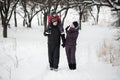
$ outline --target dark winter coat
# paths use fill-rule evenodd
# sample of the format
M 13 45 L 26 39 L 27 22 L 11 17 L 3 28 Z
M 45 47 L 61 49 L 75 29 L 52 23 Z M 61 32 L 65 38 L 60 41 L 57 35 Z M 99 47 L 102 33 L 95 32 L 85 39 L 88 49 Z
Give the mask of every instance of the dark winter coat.
M 48 44 L 52 44 L 53 46 L 53 44 L 58 45 L 60 45 L 61 38 L 62 40 L 63 45 L 65 42 L 65 35 L 61 35 L 61 34 L 60 30 L 57 24 L 57 26 L 53 26 L 51 23 L 51 33 L 52 34 L 48 35 Z
M 58 27 L 59 26 L 52 26 L 51 33 L 52 34 L 48 35 L 48 44 L 53 44 L 60 45 L 60 35 L 61 37 L 60 31 Z
M 76 42 L 79 32 L 78 33 L 78 28 L 72 29 L 67 30 L 69 27 L 69 25 L 66 29 L 66 34 L 67 34 L 66 39 L 66 46 L 76 46 Z

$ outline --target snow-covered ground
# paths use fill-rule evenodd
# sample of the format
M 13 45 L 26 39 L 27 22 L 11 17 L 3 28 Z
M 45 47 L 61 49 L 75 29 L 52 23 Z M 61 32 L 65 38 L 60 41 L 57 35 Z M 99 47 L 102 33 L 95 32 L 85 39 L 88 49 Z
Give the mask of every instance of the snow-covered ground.
M 67 61 L 65 51 L 65 49 L 61 47 L 60 50 L 60 57 L 59 70 L 58 72 L 50 71 L 48 66 L 48 62 L 47 43 L 47 37 L 43 36 L 43 26 L 37 26 L 37 22 L 35 18 L 35 20 L 33 20 L 33 28 L 27 29 L 29 28 L 21 27 L 22 25 L 22 20 L 23 19 L 19 20 L 20 25 L 18 25 L 18 28 L 12 28 L 8 30 L 8 36 L 7 40 L 2 38 L 2 33 L 0 33 L 0 80 L 120 80 L 120 66 L 112 66 L 112 64 L 107 63 L 100 60 L 98 56 L 100 47 L 104 42 L 105 41 L 113 44 L 115 36 L 118 30 L 119 29 L 117 29 L 113 27 L 108 27 L 108 23 L 106 19 L 104 24 L 103 23 L 105 18 L 109 15 L 110 19 L 111 18 L 110 13 L 106 14 L 107 15 L 103 14 L 106 12 L 102 12 L 100 16 L 100 25 L 94 25 L 94 26 L 87 23 L 83 24 L 82 25 L 82 29 L 79 33 L 79 36 L 77 42 L 77 49 L 76 53 L 77 65 L 77 69 L 74 71 L 69 70 L 67 65 Z M 65 27 L 75 20 L 78 20 L 77 12 L 70 10 L 65 22 Z M 108 11 L 109 13 L 109 11 L 106 7 L 106 11 Z M 13 22 L 11 22 L 12 24 L 13 26 Z M 1 28 L 0 29 L 2 32 Z M 102 21 L 103 18 L 103 22 Z

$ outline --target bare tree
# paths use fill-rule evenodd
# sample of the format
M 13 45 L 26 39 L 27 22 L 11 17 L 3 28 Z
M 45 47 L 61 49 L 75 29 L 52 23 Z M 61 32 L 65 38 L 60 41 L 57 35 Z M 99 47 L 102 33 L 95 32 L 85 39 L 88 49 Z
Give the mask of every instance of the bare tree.
M 106 0 L 110 5 L 110 6 L 114 8 L 114 10 L 120 10 L 120 1 L 118 0 Z
M 118 20 L 114 23 L 116 23 L 116 26 L 120 26 L 120 0 L 107 0 L 107 1 L 113 9 L 112 10 L 112 11 L 116 11 L 117 12 Z
M 25 27 L 25 23 L 29 29 L 30 27 L 31 29 L 31 24 L 34 17 L 41 11 L 42 11 L 43 7 L 39 7 L 38 3 L 34 1 L 31 1 L 27 0 L 29 1 L 23 0 L 22 0 L 21 5 L 22 3 L 22 8 L 24 15 L 23 15 L 20 13 L 19 13 L 22 17 L 24 19 L 23 24 Z
M 15 5 L 14 12 L 14 17 L 15 27 L 17 27 L 17 22 L 16 11 L 16 7 Z
M 6 38 L 7 38 L 7 27 L 11 18 L 13 12 L 15 7 L 17 4 L 19 0 L 15 1 L 17 0 L 13 0 L 13 3 L 12 0 L 5 0 L 1 2 L 0 3 L 0 11 L 2 23 L 3 29 L 3 37 Z

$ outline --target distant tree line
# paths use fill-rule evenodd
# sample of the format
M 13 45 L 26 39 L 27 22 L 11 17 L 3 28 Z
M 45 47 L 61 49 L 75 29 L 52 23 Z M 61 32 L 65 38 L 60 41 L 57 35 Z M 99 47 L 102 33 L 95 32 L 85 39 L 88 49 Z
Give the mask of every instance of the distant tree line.
M 79 13 L 79 19 L 80 27 L 81 29 L 81 25 L 82 21 L 86 21 L 88 17 L 85 15 L 89 12 L 91 13 L 91 17 L 92 15 L 97 25 L 98 22 L 99 14 L 101 6 L 107 6 L 112 8 L 112 11 L 114 11 L 118 12 L 118 14 L 120 13 L 120 0 L 0 0 L 0 17 L 3 29 L 3 37 L 6 38 L 7 38 L 7 30 L 9 23 L 10 20 L 13 14 L 14 18 L 15 25 L 17 28 L 17 19 L 16 14 L 19 14 L 23 19 L 23 26 L 27 26 L 29 28 L 33 27 L 31 25 L 31 24 L 34 17 L 40 13 L 44 16 L 42 17 L 41 17 L 43 21 L 44 29 L 45 31 L 47 28 L 47 16 L 51 15 L 50 14 L 50 12 L 51 8 L 55 8 L 53 9 L 57 10 L 58 12 L 57 13 L 61 14 L 62 11 L 64 11 L 64 15 L 62 15 L 63 17 L 62 21 L 62 25 L 64 25 L 64 21 L 67 15 L 69 9 L 72 8 L 76 9 Z M 95 19 L 91 12 L 93 6 L 96 6 L 97 8 L 97 19 Z M 17 7 L 20 7 L 21 11 L 17 11 Z M 120 25 L 120 17 L 119 18 L 118 24 Z M 60 10 L 58 11 L 58 6 L 59 8 L 60 6 Z M 39 23 L 39 17 L 38 19 L 38 25 Z M 118 15 L 119 17 L 120 15 Z

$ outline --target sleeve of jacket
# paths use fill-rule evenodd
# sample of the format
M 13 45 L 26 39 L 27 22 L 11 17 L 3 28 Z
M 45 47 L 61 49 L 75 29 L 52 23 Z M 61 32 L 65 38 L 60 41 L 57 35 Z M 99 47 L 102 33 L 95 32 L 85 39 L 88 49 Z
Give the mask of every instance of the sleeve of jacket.
M 43 34 L 45 35 L 43 36 L 47 36 L 50 35 L 45 33 L 48 32 L 48 29 L 51 30 L 51 25 L 52 24 L 48 23 L 47 27 Z
M 43 35 L 45 36 L 49 36 L 46 34 L 46 31 L 44 31 Z
M 63 34 L 61 35 L 62 41 L 62 46 L 65 47 L 66 39 L 65 38 L 65 34 Z
M 48 23 L 51 23 L 52 17 L 53 16 L 49 16 L 48 19 Z
M 66 31 L 66 33 L 69 27 L 68 25 L 65 29 Z
M 61 20 L 59 16 L 57 15 L 56 17 L 58 22 L 61 23 Z

